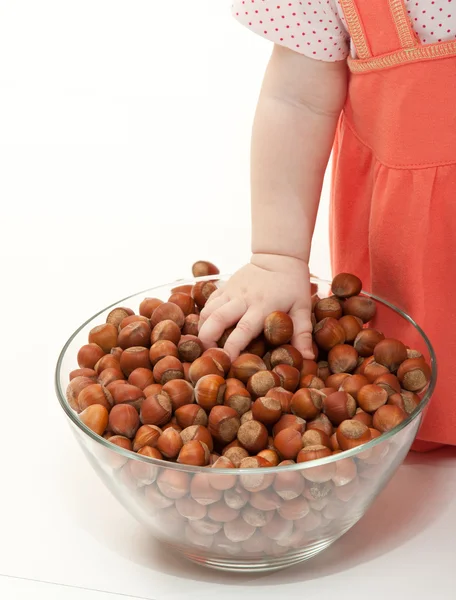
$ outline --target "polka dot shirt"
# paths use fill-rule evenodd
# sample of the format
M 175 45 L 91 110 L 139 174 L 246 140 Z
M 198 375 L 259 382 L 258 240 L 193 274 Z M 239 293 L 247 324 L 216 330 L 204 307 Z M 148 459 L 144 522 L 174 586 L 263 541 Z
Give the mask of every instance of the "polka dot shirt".
M 345 59 L 350 53 L 355 56 L 354 50 L 350 43 L 350 39 L 340 2 L 335 0 L 234 0 L 232 8 L 234 17 L 248 28 L 277 44 L 282 45 L 313 58 L 326 61 L 336 61 Z M 456 39 L 456 0 L 404 0 L 410 20 L 418 37 L 423 44 L 427 44 Z

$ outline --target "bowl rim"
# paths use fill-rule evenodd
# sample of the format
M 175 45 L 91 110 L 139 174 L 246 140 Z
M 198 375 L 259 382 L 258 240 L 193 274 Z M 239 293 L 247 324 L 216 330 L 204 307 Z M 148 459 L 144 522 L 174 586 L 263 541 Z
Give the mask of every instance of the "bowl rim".
M 143 294 L 149 294 L 165 288 L 170 288 L 185 285 L 192 285 L 200 281 L 226 280 L 231 274 L 220 274 L 208 276 L 181 279 L 137 292 L 121 299 L 102 309 L 79 326 L 67 340 L 59 354 L 54 373 L 54 384 L 57 397 L 62 408 L 73 425 L 94 441 L 106 449 L 128 459 L 153 464 L 159 467 L 192 473 L 207 473 L 231 475 L 250 474 L 265 474 L 264 468 L 247 469 L 233 468 L 224 469 L 220 468 L 194 466 L 170 462 L 159 459 L 150 458 L 122 448 L 113 444 L 87 427 L 70 407 L 60 384 L 61 367 L 66 353 L 73 340 L 82 330 L 99 316 L 107 311 Z M 322 458 L 307 462 L 283 466 L 268 467 L 267 473 L 274 474 L 279 472 L 300 471 L 315 468 L 357 456 L 392 438 L 415 420 L 422 413 L 429 403 L 436 386 L 438 368 L 435 352 L 429 339 L 420 326 L 406 313 L 386 300 L 363 290 L 359 293 L 376 301 L 392 310 L 412 325 L 421 336 L 428 350 L 431 360 L 431 378 L 423 398 L 418 406 L 404 421 L 388 432 L 358 447 Z M 312 283 L 332 286 L 330 281 L 313 276 L 309 279 Z

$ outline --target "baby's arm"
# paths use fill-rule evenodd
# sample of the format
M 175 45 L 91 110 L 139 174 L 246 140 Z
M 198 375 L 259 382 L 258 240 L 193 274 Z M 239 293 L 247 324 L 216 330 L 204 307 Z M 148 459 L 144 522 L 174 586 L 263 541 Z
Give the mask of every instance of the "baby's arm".
M 259 100 L 253 129 L 251 163 L 252 209 L 252 257 L 250 263 L 238 271 L 223 288 L 213 295 L 201 315 L 200 337 L 207 346 L 215 345 L 225 329 L 240 321 L 224 347 L 233 358 L 262 330 L 264 319 L 273 310 L 288 311 L 293 318 L 295 330 L 294 344 L 306 357 L 311 358 L 310 288 L 308 264 L 312 237 L 324 175 L 334 138 L 336 125 L 346 97 L 347 71 L 345 62 L 321 62 L 276 45 L 266 72 Z

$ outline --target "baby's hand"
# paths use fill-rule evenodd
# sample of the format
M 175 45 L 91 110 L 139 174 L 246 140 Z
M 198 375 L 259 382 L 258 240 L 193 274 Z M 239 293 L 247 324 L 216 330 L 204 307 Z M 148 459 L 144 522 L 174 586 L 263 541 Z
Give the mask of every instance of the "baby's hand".
M 313 359 L 312 340 L 310 275 L 308 265 L 297 258 L 276 255 L 254 254 L 250 262 L 234 274 L 224 286 L 212 294 L 201 313 L 199 336 L 206 347 L 213 347 L 221 337 L 225 330 L 238 322 L 237 326 L 226 342 L 225 349 L 234 360 L 247 345 L 263 331 L 264 321 L 268 314 L 277 310 L 287 312 L 293 320 L 294 332 L 292 343 L 302 354 L 304 358 Z

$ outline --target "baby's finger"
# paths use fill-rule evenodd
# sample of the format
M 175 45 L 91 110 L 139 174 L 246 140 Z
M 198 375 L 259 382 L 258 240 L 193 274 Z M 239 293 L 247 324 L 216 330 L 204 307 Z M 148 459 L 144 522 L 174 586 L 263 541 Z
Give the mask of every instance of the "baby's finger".
M 235 329 L 228 338 L 225 344 L 224 348 L 233 360 L 238 357 L 241 351 L 256 337 L 260 334 L 264 326 L 264 316 L 259 308 L 249 308 L 237 325 Z
M 313 360 L 315 358 L 312 347 L 312 326 L 309 308 L 294 306 L 289 313 L 293 321 L 294 333 L 292 340 L 292 345 L 298 349 L 304 358 Z
M 245 313 L 246 307 L 243 301 L 237 298 L 229 301 L 211 314 L 204 323 L 199 332 L 199 337 L 205 347 L 213 347 L 221 337 L 225 330 L 237 322 L 242 316 Z
M 208 301 L 203 309 L 200 314 L 199 325 L 199 330 L 201 330 L 202 326 L 213 313 L 220 308 L 229 302 L 229 296 L 223 294 L 213 300 L 211 295 L 211 302 Z

